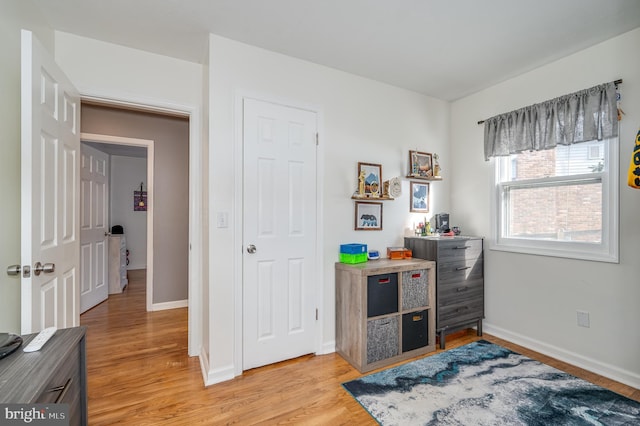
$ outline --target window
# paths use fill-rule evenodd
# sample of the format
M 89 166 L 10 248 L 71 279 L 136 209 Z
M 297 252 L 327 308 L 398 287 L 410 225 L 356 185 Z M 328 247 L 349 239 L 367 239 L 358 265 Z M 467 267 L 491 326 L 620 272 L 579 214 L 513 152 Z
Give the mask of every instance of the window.
M 617 139 L 558 146 L 552 149 L 526 152 L 496 158 L 494 204 L 496 211 L 493 227 L 494 241 L 493 249 L 544 255 L 612 262 L 618 262 L 618 160 L 617 149 L 618 143 Z

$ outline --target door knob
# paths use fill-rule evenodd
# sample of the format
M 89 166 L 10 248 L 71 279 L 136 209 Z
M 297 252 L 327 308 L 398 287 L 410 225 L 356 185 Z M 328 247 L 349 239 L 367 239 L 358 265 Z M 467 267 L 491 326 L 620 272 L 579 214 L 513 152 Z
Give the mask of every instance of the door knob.
M 39 262 L 36 262 L 33 269 L 34 275 L 39 276 L 41 272 L 47 273 L 51 273 L 55 272 L 55 264 L 53 263 L 47 263 L 43 264 Z
M 247 252 L 251 254 L 252 254 L 256 252 L 256 246 L 252 244 L 251 244 L 247 246 Z

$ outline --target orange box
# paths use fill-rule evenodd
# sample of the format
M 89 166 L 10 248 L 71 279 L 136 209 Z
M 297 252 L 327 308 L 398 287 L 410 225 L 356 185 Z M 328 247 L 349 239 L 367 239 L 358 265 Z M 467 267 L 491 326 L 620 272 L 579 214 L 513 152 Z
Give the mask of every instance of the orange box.
M 412 251 L 408 249 L 401 247 L 388 247 L 387 250 L 387 258 L 394 260 L 403 259 L 412 257 Z
M 388 247 L 387 250 L 387 258 L 394 260 L 401 259 L 405 258 L 404 257 L 404 248 L 400 247 Z

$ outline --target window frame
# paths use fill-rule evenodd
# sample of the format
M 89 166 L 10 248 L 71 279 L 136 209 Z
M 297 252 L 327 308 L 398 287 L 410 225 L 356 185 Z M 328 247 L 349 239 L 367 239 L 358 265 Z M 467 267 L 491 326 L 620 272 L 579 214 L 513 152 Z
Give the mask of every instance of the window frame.
M 605 171 L 581 175 L 559 176 L 551 178 L 542 178 L 501 182 L 501 178 L 504 168 L 508 166 L 510 156 L 492 158 L 494 169 L 491 193 L 491 238 L 489 248 L 495 250 L 536 255 L 615 263 L 619 262 L 619 139 L 615 137 L 605 141 Z M 506 206 L 505 193 L 509 188 L 538 187 L 543 187 L 555 185 L 567 185 L 571 183 L 597 183 L 602 182 L 602 239 L 600 243 L 532 239 L 517 237 L 506 237 L 504 231 L 507 224 L 509 210 Z

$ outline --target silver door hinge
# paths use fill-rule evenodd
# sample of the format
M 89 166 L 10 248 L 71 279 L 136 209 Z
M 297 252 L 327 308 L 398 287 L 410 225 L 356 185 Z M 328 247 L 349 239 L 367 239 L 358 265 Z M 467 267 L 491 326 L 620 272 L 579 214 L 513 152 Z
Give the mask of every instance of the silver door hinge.
M 317 322 L 319 314 L 318 313 L 318 309 L 316 308 L 315 312 L 316 316 L 315 320 L 316 319 Z
M 316 146 L 320 145 L 319 144 L 319 135 L 320 134 L 316 133 Z

